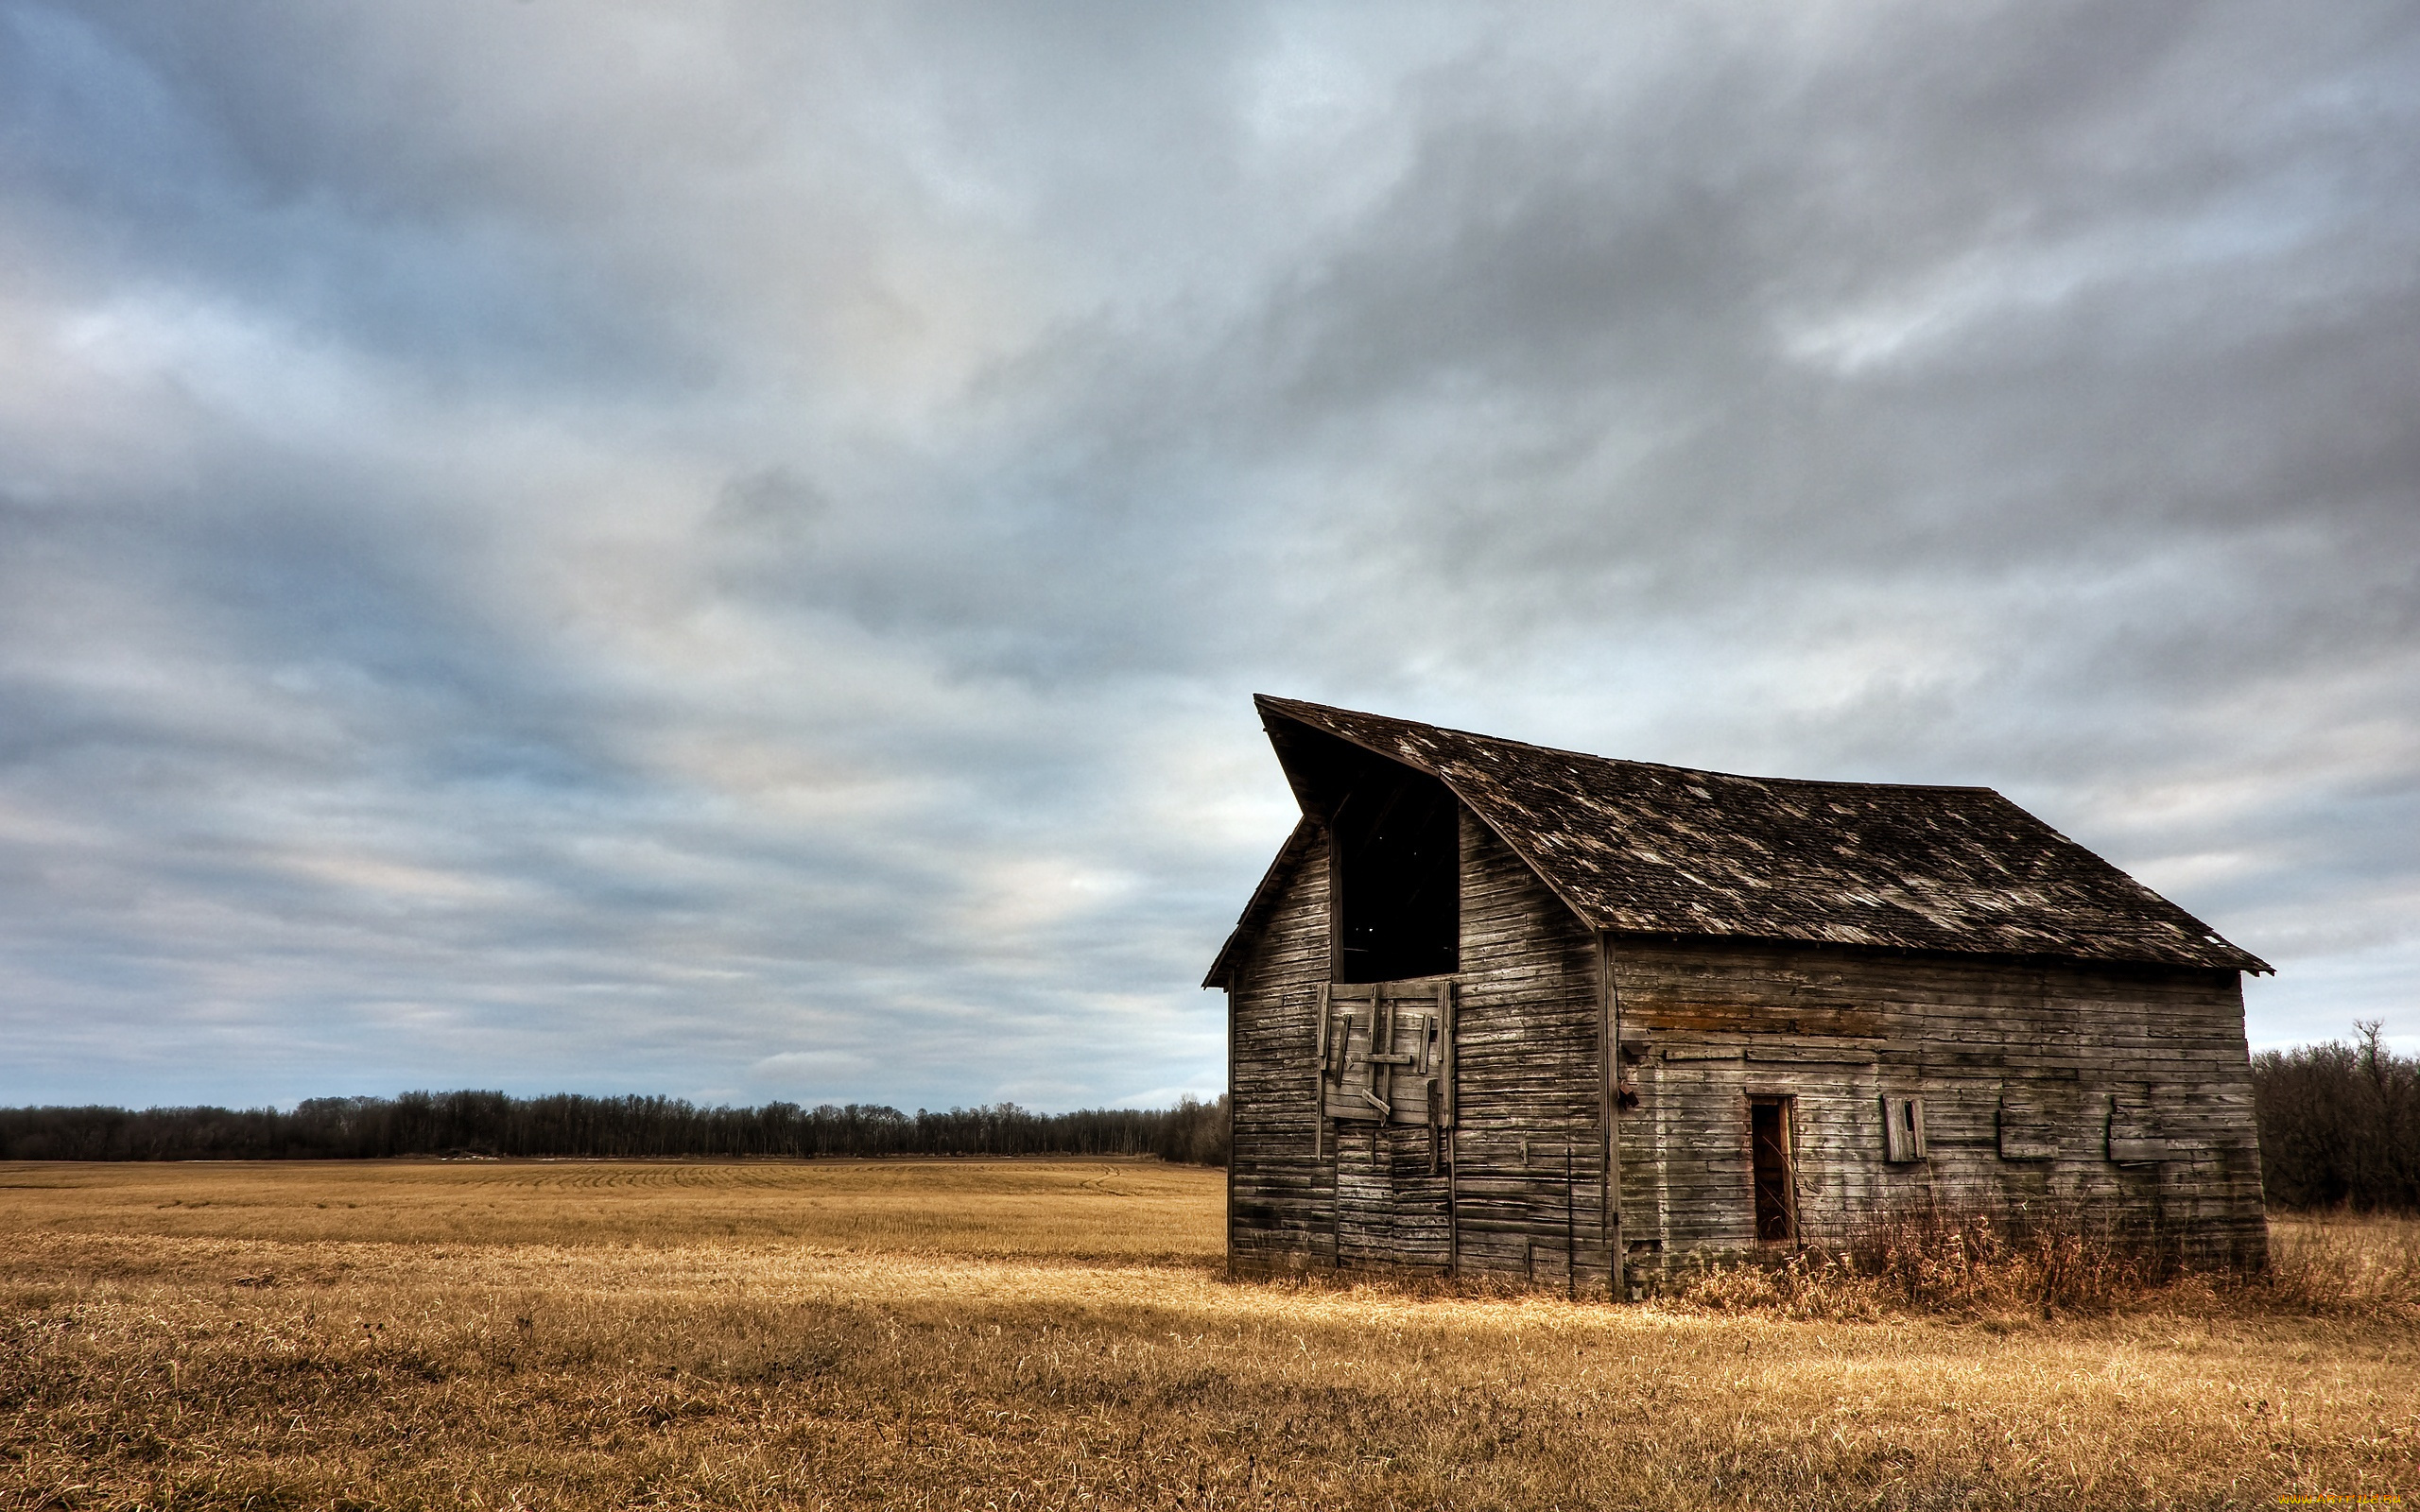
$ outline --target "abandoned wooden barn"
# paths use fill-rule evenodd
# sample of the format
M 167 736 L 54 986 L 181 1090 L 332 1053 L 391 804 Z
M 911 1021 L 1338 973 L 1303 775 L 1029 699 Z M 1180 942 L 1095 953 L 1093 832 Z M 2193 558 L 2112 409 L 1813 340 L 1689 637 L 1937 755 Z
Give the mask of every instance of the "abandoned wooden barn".
M 1695 1254 L 1738 1257 L 1846 1236 L 1872 1216 L 1927 1204 L 2066 1214 L 2174 1244 L 2204 1263 L 2260 1265 L 2266 1243 L 2239 977 L 2267 965 L 1990 789 L 1756 779 L 1584 755 L 1302 702 L 1262 696 L 1257 708 L 1303 813 L 1207 976 L 1229 994 L 1233 1144 L 1227 1225 L 1230 1263 L 1243 1273 L 1314 1266 L 1501 1274 L 1617 1297 Z

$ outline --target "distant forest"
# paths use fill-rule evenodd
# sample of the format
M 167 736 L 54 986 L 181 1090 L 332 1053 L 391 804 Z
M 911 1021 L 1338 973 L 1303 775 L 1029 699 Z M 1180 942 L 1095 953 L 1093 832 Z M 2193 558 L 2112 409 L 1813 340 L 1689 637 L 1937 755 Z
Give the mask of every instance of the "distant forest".
M 819 1158 L 915 1156 L 1155 1156 L 1170 1161 L 1224 1166 L 1228 1148 L 1226 1099 L 1205 1104 L 1187 1097 L 1167 1109 L 1098 1109 L 1048 1114 L 1006 1104 L 908 1114 L 883 1105 L 802 1107 L 779 1101 L 753 1108 L 699 1107 L 683 1100 L 652 1096 L 594 1097 L 567 1094 L 517 1099 L 497 1091 L 461 1091 L 305 1100 L 289 1112 L 272 1108 L 52 1107 L 0 1109 L 0 1159 L 92 1160 L 380 1159 L 399 1157 L 587 1158 Z
M 2300 1209 L 2345 1207 L 2358 1211 L 2420 1211 L 2420 1057 L 2400 1056 L 2381 1045 L 2379 1022 L 2359 1022 L 2354 1043 L 2337 1041 L 2256 1055 L 2252 1063 L 2266 1195 L 2271 1206 Z
M 273 1109 L 43 1108 L 0 1109 L 0 1160 L 275 1160 L 471 1156 L 538 1158 L 778 1158 L 1023 1155 L 1139 1156 L 1219 1167 L 1228 1160 L 1227 1103 L 1185 1100 L 1168 1110 L 1098 1109 L 1046 1115 L 1007 1104 L 909 1114 L 883 1105 L 702 1107 L 666 1097 L 508 1096 L 499 1091 L 462 1091 L 307 1100 L 287 1113 Z M 2252 1066 L 2266 1194 L 2275 1208 L 2420 1211 L 2420 1057 L 2401 1056 L 2380 1043 L 2380 1024 L 2362 1022 L 2354 1040 L 2256 1054 Z

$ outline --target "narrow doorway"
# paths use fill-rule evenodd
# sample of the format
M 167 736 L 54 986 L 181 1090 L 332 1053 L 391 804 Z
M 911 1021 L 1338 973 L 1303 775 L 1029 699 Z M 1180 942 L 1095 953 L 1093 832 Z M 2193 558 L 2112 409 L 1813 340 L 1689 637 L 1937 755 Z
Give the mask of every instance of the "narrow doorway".
M 1795 1240 L 1795 1210 L 1790 1135 L 1789 1099 L 1782 1097 L 1750 1099 L 1750 1125 L 1755 1234 L 1759 1243 L 1789 1243 Z

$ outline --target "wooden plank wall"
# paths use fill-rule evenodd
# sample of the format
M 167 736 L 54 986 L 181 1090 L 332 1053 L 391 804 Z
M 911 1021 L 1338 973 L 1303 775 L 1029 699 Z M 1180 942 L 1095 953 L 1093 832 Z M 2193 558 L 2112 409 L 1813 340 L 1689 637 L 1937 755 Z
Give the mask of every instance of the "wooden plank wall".
M 1232 1147 L 1230 1179 L 1229 1256 L 1231 1268 L 1245 1273 L 1333 1264 L 1336 1260 L 1336 1141 L 1322 1141 L 1326 1159 L 1315 1158 L 1315 1032 L 1321 986 L 1329 977 L 1329 848 L 1322 834 L 1284 882 L 1280 902 L 1230 988 Z
M 1455 1138 L 1459 1253 L 1462 1271 L 1528 1279 L 1602 1297 L 1608 1275 L 1599 1123 L 1601 1071 L 1594 936 L 1502 841 L 1465 811 L 1462 817 L 1462 898 L 1458 1025 L 1458 1127 Z
M 2056 963 L 2040 965 L 1824 948 L 1617 939 L 1613 953 L 1623 1018 L 1625 1069 L 1642 1102 L 1622 1119 L 1625 1198 L 1634 1259 L 1754 1247 L 1746 1102 L 1757 1094 L 1794 1097 L 1800 1231 L 1809 1241 L 1839 1241 L 1878 1211 L 1927 1203 L 2077 1211 L 2087 1223 L 2168 1236 L 2203 1263 L 2258 1265 L 2266 1244 L 2239 982 L 2235 972 Z M 1883 1097 L 1922 1097 L 1927 1158 L 1900 1165 L 1884 1161 Z

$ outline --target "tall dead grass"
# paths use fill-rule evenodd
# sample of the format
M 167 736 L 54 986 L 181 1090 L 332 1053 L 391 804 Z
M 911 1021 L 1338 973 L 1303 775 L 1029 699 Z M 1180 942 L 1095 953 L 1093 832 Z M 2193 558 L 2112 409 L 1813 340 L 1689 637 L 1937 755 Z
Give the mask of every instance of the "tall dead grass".
M 2272 1218 L 2269 1274 L 2251 1279 L 2246 1295 L 2266 1300 L 2277 1308 L 2325 1316 L 2411 1321 L 2420 1318 L 2420 1217 L 2321 1212 Z
M 494 1240 L 473 1236 L 473 1205 L 414 1218 L 445 1238 L 386 1240 L 371 1217 L 331 1236 L 317 1202 L 375 1193 L 374 1172 L 292 1174 L 290 1186 L 190 1166 L 179 1208 L 92 1170 L 87 1222 L 62 1191 L 34 1193 L 35 1222 L 0 1171 L 0 1507 L 1832 1507 L 2268 1506 L 2281 1494 L 2411 1493 L 2420 1444 L 2420 1389 L 2407 1365 L 2417 1330 L 2394 1315 L 2156 1311 L 1964 1327 L 1900 1309 L 1863 1322 L 1678 1304 L 1618 1308 L 1539 1296 L 1428 1296 L 1380 1285 L 1272 1286 L 1225 1280 L 1214 1254 L 1172 1261 L 1083 1252 L 1083 1215 L 1147 1248 L 1083 1183 L 1120 1180 L 1120 1166 L 1047 1174 L 1020 1163 L 994 1172 L 994 1229 L 980 1236 L 940 1219 L 913 1244 L 812 1211 L 859 1177 L 764 1200 L 743 1235 L 717 1232 L 731 1210 L 693 1195 L 700 1183 L 751 1181 L 745 1166 L 656 1182 L 662 1221 L 647 1228 L 640 1197 L 593 1221 L 555 1185 L 462 1182 L 449 1202 L 494 1205 Z M 932 1167 L 936 1204 L 981 1194 L 980 1167 Z M 223 1214 L 211 1233 L 182 1230 L 196 1200 Z M 786 1200 L 812 1239 L 769 1234 Z M 1215 1173 L 1189 1198 L 1216 1223 Z M 2390 1275 L 2392 1254 L 2342 1277 Z M 1161 1250 L 1192 1245 L 1189 1214 Z

